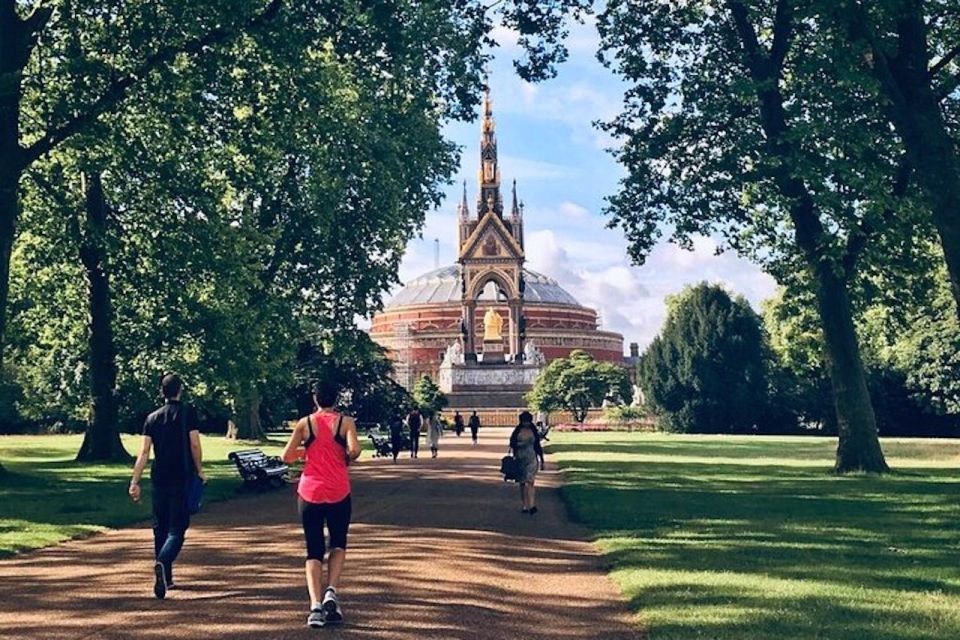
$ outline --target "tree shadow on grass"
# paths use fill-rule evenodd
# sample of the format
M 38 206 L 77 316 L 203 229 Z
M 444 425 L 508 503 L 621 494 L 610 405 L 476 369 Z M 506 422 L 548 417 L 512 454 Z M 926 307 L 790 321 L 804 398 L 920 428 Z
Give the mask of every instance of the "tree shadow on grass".
M 732 456 L 722 451 L 716 463 L 682 461 L 699 453 L 700 442 L 676 449 L 675 460 L 630 462 L 596 460 L 594 445 L 567 444 L 564 496 L 571 514 L 594 530 L 632 604 L 650 625 L 652 638 L 876 638 L 930 639 L 960 636 L 960 549 L 957 545 L 960 521 L 956 478 L 951 470 L 912 468 L 903 473 L 879 477 L 835 477 L 813 467 L 741 464 L 728 462 Z M 622 445 L 623 451 L 649 451 L 649 442 L 638 442 L 638 446 Z M 772 452 L 769 442 L 756 454 L 768 458 Z

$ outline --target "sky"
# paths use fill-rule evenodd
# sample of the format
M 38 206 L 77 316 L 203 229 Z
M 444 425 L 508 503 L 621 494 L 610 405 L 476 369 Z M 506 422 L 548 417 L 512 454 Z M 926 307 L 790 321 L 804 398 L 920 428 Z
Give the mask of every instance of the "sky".
M 714 255 L 718 243 L 708 236 L 697 239 L 691 252 L 664 242 L 655 247 L 642 268 L 631 264 L 622 230 L 605 228 L 609 218 L 602 214 L 606 196 L 614 194 L 624 171 L 606 150 L 617 143 L 593 125 L 593 121 L 610 119 L 619 112 L 623 87 L 621 81 L 595 59 L 598 38 L 593 24 L 575 25 L 568 43 L 570 56 L 555 78 L 538 84 L 525 83 L 513 71 L 512 60 L 519 54 L 514 33 L 500 27 L 495 34 L 500 45 L 491 66 L 490 86 L 497 134 L 502 191 L 506 207 L 510 201 L 510 184 L 516 179 L 519 198 L 524 202 L 526 267 L 554 278 L 582 304 L 599 311 L 602 328 L 623 334 L 625 347 L 635 341 L 643 348 L 658 334 L 666 314 L 665 297 L 701 280 L 724 285 L 729 291 L 744 295 L 755 308 L 774 293 L 775 281 L 755 266 L 729 253 Z M 400 268 L 400 282 L 406 282 L 434 268 L 434 240 L 439 239 L 439 266 L 453 264 L 457 257 L 457 220 L 455 211 L 465 179 L 471 212 L 475 217 L 479 158 L 480 120 L 470 123 L 450 123 L 445 135 L 462 147 L 462 163 L 444 202 L 436 211 L 428 212 L 422 236 L 410 242 Z

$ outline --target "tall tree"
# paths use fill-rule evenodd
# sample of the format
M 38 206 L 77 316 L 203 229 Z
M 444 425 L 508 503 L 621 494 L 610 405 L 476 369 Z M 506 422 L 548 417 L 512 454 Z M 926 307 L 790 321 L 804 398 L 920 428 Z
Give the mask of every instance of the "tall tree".
M 831 12 L 854 41 L 863 45 L 864 54 L 855 60 L 867 66 L 880 90 L 882 107 L 901 138 L 908 157 L 916 172 L 917 183 L 923 188 L 942 246 L 958 314 L 960 314 L 960 155 L 957 150 L 958 110 L 960 106 L 960 8 L 954 0 L 884 0 L 866 3 L 856 0 L 826 4 L 826 12 Z
M 610 199 L 609 210 L 632 242 L 632 256 L 640 262 L 666 228 L 677 242 L 687 246 L 696 233 L 723 234 L 728 246 L 764 264 L 776 276 L 784 279 L 801 268 L 813 278 L 837 412 L 839 431 L 836 471 L 886 471 L 853 322 L 849 287 L 864 257 L 903 238 L 918 218 L 906 199 L 913 173 L 874 106 L 875 101 L 836 72 L 836 61 L 856 54 L 840 42 L 826 37 L 812 18 L 810 5 L 799 7 L 791 0 L 768 0 L 748 3 L 732 0 L 698 3 L 610 0 L 599 17 L 603 56 L 629 83 L 622 114 L 606 127 L 625 142 L 615 153 L 629 171 L 618 194 Z
M 199 56 L 241 32 L 257 29 L 273 18 L 281 8 L 282 0 L 272 0 L 266 5 L 252 0 L 241 7 L 216 1 L 184 4 L 126 3 L 120 7 L 82 0 L 37 3 L 27 14 L 18 0 L 0 0 L 0 177 L 0 363 L 5 342 L 11 254 L 21 211 L 21 181 L 25 172 L 41 158 L 73 136 L 89 128 L 100 116 L 114 111 L 131 93 L 141 88 L 153 74 L 167 72 L 182 56 Z

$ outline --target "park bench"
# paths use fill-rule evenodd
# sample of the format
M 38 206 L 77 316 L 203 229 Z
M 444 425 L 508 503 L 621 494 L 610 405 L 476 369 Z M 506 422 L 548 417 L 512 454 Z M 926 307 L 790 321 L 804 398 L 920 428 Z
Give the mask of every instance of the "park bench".
M 286 485 L 289 468 L 280 458 L 273 456 L 267 456 L 262 450 L 256 449 L 231 452 L 228 457 L 236 464 L 238 471 L 246 486 L 263 489 L 269 487 L 279 488 Z

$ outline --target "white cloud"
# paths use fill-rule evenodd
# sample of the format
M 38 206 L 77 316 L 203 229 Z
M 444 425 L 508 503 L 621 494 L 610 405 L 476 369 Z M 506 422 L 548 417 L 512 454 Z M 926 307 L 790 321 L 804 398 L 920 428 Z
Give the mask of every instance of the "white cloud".
M 547 180 L 572 177 L 575 173 L 573 168 L 566 166 L 549 162 L 508 155 L 499 154 L 499 163 L 501 167 L 509 167 L 509 174 L 512 179 L 523 180 Z
M 577 219 L 585 217 L 589 215 L 589 210 L 586 208 L 580 205 L 570 201 L 563 201 L 559 207 L 560 211 L 565 217 Z

